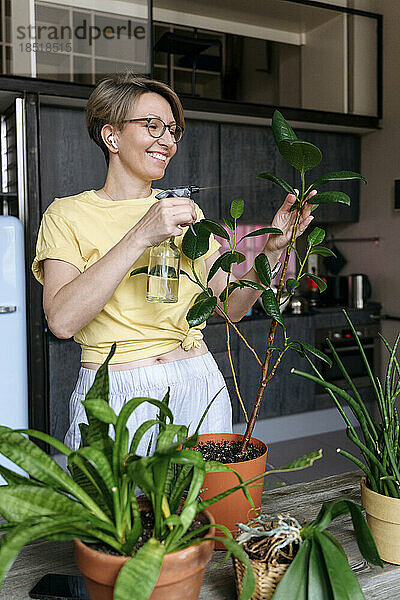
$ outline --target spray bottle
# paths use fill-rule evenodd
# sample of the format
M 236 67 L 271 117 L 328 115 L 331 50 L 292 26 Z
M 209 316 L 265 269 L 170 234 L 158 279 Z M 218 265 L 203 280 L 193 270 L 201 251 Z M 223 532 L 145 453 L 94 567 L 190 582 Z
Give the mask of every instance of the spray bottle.
M 174 236 L 157 246 L 151 248 L 148 269 L 147 292 L 146 299 L 151 302 L 170 303 L 175 303 L 178 301 L 179 282 L 180 257 L 180 252 L 174 241 Z M 195 186 L 171 188 L 156 195 L 157 199 L 172 197 L 182 197 L 191 198 L 191 194 L 199 192 L 199 188 Z M 191 230 L 195 234 L 193 227 L 190 225 Z

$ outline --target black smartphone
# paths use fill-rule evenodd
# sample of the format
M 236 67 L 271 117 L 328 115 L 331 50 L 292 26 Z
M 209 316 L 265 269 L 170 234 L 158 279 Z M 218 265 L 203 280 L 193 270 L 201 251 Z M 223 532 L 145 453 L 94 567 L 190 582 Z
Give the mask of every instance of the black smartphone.
M 32 589 L 29 593 L 30 598 L 34 599 L 49 600 L 89 600 L 89 596 L 82 576 L 65 575 L 57 574 L 46 574 Z

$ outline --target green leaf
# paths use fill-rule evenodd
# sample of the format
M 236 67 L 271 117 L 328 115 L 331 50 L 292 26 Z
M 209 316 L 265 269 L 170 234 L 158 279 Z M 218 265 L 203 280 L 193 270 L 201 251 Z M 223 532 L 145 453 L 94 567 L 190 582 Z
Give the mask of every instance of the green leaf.
M 289 471 L 298 470 L 312 466 L 315 461 L 316 460 L 322 457 L 322 449 L 315 451 L 306 454 L 296 459 L 285 465 L 279 467 L 272 472 Z
M 320 547 L 316 539 L 311 539 L 311 548 L 308 573 L 308 598 L 316 600 L 333 600 L 330 582 L 321 548 Z
M 241 286 L 242 287 L 250 287 L 250 288 L 262 291 L 265 291 L 265 287 L 262 285 L 256 282 L 254 282 L 250 280 L 243 279 L 239 279 L 238 282 Z
M 311 233 L 308 236 L 307 240 L 309 245 L 313 247 L 318 245 L 324 240 L 325 236 L 325 231 L 319 227 L 315 227 Z
M 132 600 L 133 590 L 135 600 L 148 600 L 154 588 L 160 573 L 164 556 L 166 552 L 164 544 L 154 538 L 150 538 L 136 553 L 135 555 L 124 564 L 117 578 L 113 596 L 114 600 Z
M 308 142 L 299 140 L 282 140 L 278 145 L 278 149 L 280 153 L 285 160 L 299 171 L 307 171 L 317 166 L 322 161 L 322 154 L 318 147 Z
M 292 187 L 284 180 L 271 173 L 265 172 L 267 173 L 262 173 L 256 176 L 259 178 L 266 179 L 278 185 L 285 191 L 289 194 L 293 194 L 293 195 L 297 196 L 296 193 Z
M 240 240 L 250 237 L 269 234 L 283 234 L 283 233 L 279 228 L 271 227 L 265 227 L 251 232 L 245 235 Z
M 205 219 L 201 220 L 202 225 L 212 233 L 219 236 L 224 238 L 225 239 L 230 240 L 230 236 L 229 234 L 220 223 L 208 219 Z
M 332 365 L 332 361 L 325 353 L 313 346 L 305 342 L 300 340 L 296 340 L 296 343 L 300 344 L 301 347 L 305 350 L 307 350 L 312 354 L 328 364 L 330 368 Z
M 223 220 L 226 226 L 233 231 L 234 231 L 234 226 L 233 222 L 228 219 L 224 217 L 223 216 Z
M 322 551 L 333 595 L 333 597 L 342 600 L 366 600 L 355 575 L 350 567 L 347 559 L 339 549 L 322 532 L 316 531 L 315 538 L 318 542 Z
M 114 411 L 110 406 L 107 401 L 99 398 L 93 398 L 81 401 L 87 413 L 103 423 L 116 425 L 117 417 Z
M 270 286 L 271 282 L 272 273 L 271 272 L 271 268 L 267 256 L 263 253 L 259 253 L 255 258 L 254 263 L 254 267 L 262 283 L 268 287 Z
M 321 292 L 322 292 L 326 289 L 327 285 L 325 281 L 321 278 L 313 274 L 308 273 L 304 274 L 310 279 L 314 281 L 317 285 L 320 291 Z
M 242 587 L 240 595 L 238 596 L 238 600 L 250 600 L 254 592 L 256 586 L 256 582 L 249 558 L 244 550 L 236 541 L 229 537 L 220 537 L 216 538 L 212 538 L 224 544 L 227 551 L 243 563 L 246 568 L 244 576 L 242 580 Z
M 33 485 L 43 485 L 39 482 L 36 482 L 23 475 L 16 473 L 2 465 L 0 465 L 0 474 L 4 479 L 9 486 L 28 485 L 26 484 Z
M 301 545 L 293 561 L 279 583 L 275 591 L 273 596 L 275 600 L 313 600 L 312 597 L 308 599 L 307 592 L 307 577 L 311 547 L 311 542 L 308 538 Z
M 286 288 L 289 293 L 293 293 L 291 292 L 299 287 L 299 283 L 296 279 L 292 278 L 288 278 L 286 282 Z
M 275 141 L 277 145 L 284 140 L 297 140 L 297 137 L 291 127 L 284 118 L 282 114 L 276 109 L 273 114 L 272 121 L 272 129 Z
M 283 322 L 282 315 L 280 311 L 278 303 L 272 290 L 268 289 L 261 295 L 263 306 L 267 314 L 272 318 L 276 320 L 279 324 L 283 326 Z
M 219 298 L 221 302 L 225 302 L 228 292 L 228 297 L 231 295 L 234 290 L 240 287 L 244 287 L 237 282 L 230 282 L 228 286 L 227 285 L 221 293 L 220 292 Z
M 140 274 L 148 274 L 148 266 L 144 266 L 146 267 L 140 267 L 135 269 L 130 273 L 130 277 Z
M 192 225 L 196 235 L 194 235 L 190 227 L 188 228 L 182 240 L 182 251 L 190 260 L 194 260 L 206 254 L 209 248 L 210 231 L 200 221 Z
M 355 172 L 349 171 L 336 171 L 338 172 L 333 172 L 323 175 L 315 180 L 312 185 L 316 187 L 327 183 L 333 181 L 342 180 L 340 181 L 348 180 L 352 180 L 357 179 L 367 183 L 367 180 L 362 175 Z
M 211 316 L 215 309 L 217 305 L 217 297 L 213 297 L 206 300 L 195 303 L 190 309 L 187 314 L 186 319 L 190 327 L 195 327 L 208 320 L 207 319 Z
M 207 283 L 209 282 L 216 273 L 221 266 L 221 264 L 223 260 L 224 254 L 218 256 L 218 257 L 214 262 L 209 271 L 207 279 Z
M 326 257 L 332 257 L 336 258 L 336 254 L 330 249 L 326 247 L 322 246 L 323 247 L 314 247 L 310 250 L 309 254 L 315 254 L 320 255 Z
M 237 251 L 232 252 L 227 252 L 222 255 L 222 259 L 220 265 L 221 269 L 228 273 L 231 271 L 232 264 L 239 264 L 246 260 L 246 257 L 241 253 Z
M 349 196 L 343 192 L 328 191 L 326 192 L 321 192 L 307 199 L 307 203 L 315 205 L 329 203 L 340 203 L 350 205 L 351 201 Z
M 244 211 L 244 200 L 242 199 L 234 199 L 231 204 L 230 211 L 232 218 L 237 219 L 241 217 Z

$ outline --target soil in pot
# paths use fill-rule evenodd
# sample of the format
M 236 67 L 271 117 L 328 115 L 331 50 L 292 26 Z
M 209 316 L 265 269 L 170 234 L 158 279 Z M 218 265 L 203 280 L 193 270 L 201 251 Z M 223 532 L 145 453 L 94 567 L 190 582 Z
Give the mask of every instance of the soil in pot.
M 156 585 L 149 600 L 197 600 L 200 590 L 205 569 L 211 558 L 214 547 L 214 540 L 208 540 L 200 544 L 175 552 L 165 555 L 161 571 Z M 74 551 L 76 564 L 84 577 L 90 600 L 113 600 L 113 589 L 120 570 L 129 557 L 97 551 L 75 538 L 74 543 Z M 208 511 L 204 511 L 197 516 L 201 525 L 214 522 L 212 515 Z M 212 527 L 204 538 L 215 535 L 215 531 Z M 144 507 L 145 512 L 149 507 Z
M 240 475 L 244 481 L 261 474 L 266 470 L 266 462 L 268 449 L 265 443 L 255 438 L 250 439 L 250 451 L 258 454 L 258 456 L 244 461 L 237 461 L 242 435 L 236 434 L 200 434 L 198 446 L 209 445 L 210 441 L 220 450 L 227 446 L 229 455 L 233 457 L 236 449 L 236 462 L 230 462 L 226 464 Z M 234 535 L 237 529 L 236 523 L 240 522 L 245 523 L 257 515 L 242 491 L 237 491 L 207 508 L 213 515 L 215 523 L 225 525 Z M 216 473 L 207 473 L 203 485 L 204 490 L 201 494 L 202 499 L 206 500 L 237 485 L 239 480 L 233 472 L 218 472 Z M 261 507 L 261 502 L 263 487 L 263 478 L 248 488 L 250 494 L 257 510 Z M 222 543 L 216 541 L 216 549 L 225 549 Z M 222 537 L 223 533 L 217 530 L 216 535 Z M 233 448 L 228 449 L 231 443 Z
M 225 464 L 237 463 L 255 459 L 260 457 L 264 451 L 261 447 L 257 445 L 249 444 L 247 449 L 242 455 L 240 452 L 241 442 L 227 440 L 217 441 L 210 440 L 199 443 L 196 448 L 202 455 L 205 461 L 219 461 Z

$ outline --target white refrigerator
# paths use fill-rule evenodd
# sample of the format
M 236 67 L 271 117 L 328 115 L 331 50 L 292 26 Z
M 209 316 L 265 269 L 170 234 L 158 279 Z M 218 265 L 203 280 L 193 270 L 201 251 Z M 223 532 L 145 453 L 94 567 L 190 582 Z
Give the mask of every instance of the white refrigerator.
M 0 216 L 0 425 L 15 428 L 28 428 L 28 393 L 26 319 L 24 237 L 23 225 L 20 220 L 12 216 Z M 0 455 L 0 464 L 10 467 L 9 461 Z M 0 476 L 0 484 L 5 482 Z

